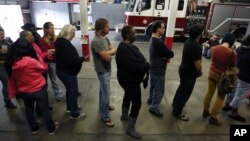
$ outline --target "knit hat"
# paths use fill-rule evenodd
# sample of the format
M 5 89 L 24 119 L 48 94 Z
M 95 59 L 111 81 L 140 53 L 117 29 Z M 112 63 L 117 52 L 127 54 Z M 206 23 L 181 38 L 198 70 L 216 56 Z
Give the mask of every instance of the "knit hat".
M 225 42 L 229 44 L 230 46 L 234 45 L 235 41 L 235 36 L 231 33 L 228 33 L 224 34 L 224 35 L 222 39 L 222 43 L 226 43 Z

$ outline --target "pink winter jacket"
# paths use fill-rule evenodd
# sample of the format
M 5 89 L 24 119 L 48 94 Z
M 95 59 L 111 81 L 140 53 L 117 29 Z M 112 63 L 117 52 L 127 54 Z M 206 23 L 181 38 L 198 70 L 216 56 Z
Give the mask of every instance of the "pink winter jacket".
M 9 98 L 14 98 L 17 92 L 18 93 L 30 93 L 35 92 L 40 90 L 45 86 L 46 82 L 45 77 L 44 79 L 43 73 L 47 71 L 47 65 L 43 60 L 43 59 L 39 57 L 39 60 L 37 60 L 28 56 L 26 56 L 19 60 L 13 64 L 12 68 L 12 72 L 10 77 L 9 80 Z

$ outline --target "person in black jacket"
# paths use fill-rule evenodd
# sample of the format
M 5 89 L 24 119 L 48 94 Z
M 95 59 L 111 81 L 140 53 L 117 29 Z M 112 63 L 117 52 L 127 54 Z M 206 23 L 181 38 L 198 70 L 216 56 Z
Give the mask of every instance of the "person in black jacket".
M 243 42 L 241 46 L 237 48 L 237 66 L 239 69 L 238 78 L 238 82 L 235 91 L 235 95 L 233 99 L 230 103 L 231 108 L 232 106 L 232 111 L 230 115 L 229 113 L 229 117 L 233 119 L 241 122 L 245 122 L 246 120 L 243 116 L 239 115 L 238 110 L 243 100 L 246 96 L 250 90 L 250 74 L 249 76 L 250 68 L 250 62 L 249 64 L 250 56 L 250 35 L 248 35 Z
M 150 105 L 149 112 L 156 116 L 161 117 L 163 116 L 163 113 L 159 110 L 159 106 L 164 95 L 165 83 L 165 75 L 167 67 L 167 60 L 173 57 L 174 55 L 173 51 L 172 51 L 166 47 L 164 43 L 161 39 L 162 36 L 164 36 L 165 30 L 165 25 L 163 21 L 157 20 L 152 25 L 152 36 L 150 40 L 149 55 L 150 53 L 150 94 L 148 98 L 148 104 Z
M 122 113 L 121 120 L 128 120 L 128 127 L 126 131 L 128 135 L 133 136 L 131 137 L 139 139 L 142 137 L 141 134 L 136 131 L 134 127 L 138 116 L 141 105 L 141 91 L 140 84 L 143 80 L 145 73 L 148 71 L 149 65 L 145 58 L 138 48 L 134 45 L 132 44 L 135 40 L 135 31 L 132 26 L 124 26 L 121 32 L 123 39 L 123 41 L 119 44 L 116 55 L 117 73 L 118 82 L 124 90 L 125 92 L 123 99 L 122 108 Z M 130 109 L 130 103 L 131 101 L 132 105 L 131 110 Z M 129 110 L 130 110 L 130 113 L 128 117 L 128 114 Z
M 80 113 L 79 108 L 77 103 L 78 93 L 78 88 L 77 75 L 80 71 L 82 66 L 82 64 L 85 58 L 79 56 L 77 51 L 75 47 L 72 45 L 70 41 L 74 38 L 75 34 L 75 30 L 76 30 L 74 26 L 68 24 L 63 27 L 58 36 L 58 38 L 55 43 L 55 51 L 56 71 L 57 75 L 61 81 L 62 81 L 66 88 L 66 96 L 67 112 L 70 112 L 70 118 L 73 119 L 77 119 L 82 118 L 86 116 L 86 114 L 82 113 Z

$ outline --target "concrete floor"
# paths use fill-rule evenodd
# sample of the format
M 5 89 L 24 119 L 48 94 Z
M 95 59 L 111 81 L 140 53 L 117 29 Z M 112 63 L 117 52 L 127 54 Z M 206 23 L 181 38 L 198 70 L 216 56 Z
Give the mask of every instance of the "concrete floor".
M 78 76 L 79 89 L 82 94 L 78 101 L 79 105 L 82 107 L 82 111 L 87 113 L 87 117 L 82 120 L 71 120 L 66 113 L 65 99 L 57 103 L 51 90 L 51 85 L 49 82 L 49 98 L 50 104 L 54 107 L 52 111 L 53 118 L 61 123 L 60 127 L 57 133 L 51 136 L 48 135 L 43 123 L 38 134 L 32 136 L 25 118 L 23 102 L 21 99 L 15 101 L 18 107 L 16 110 L 9 110 L 5 108 L 2 100 L 0 102 L 0 140 L 5 141 L 77 141 L 81 140 L 92 141 L 122 141 L 135 140 L 125 134 L 127 122 L 122 122 L 119 118 L 121 114 L 121 105 L 124 91 L 119 85 L 116 76 L 116 66 L 115 59 L 112 60 L 111 93 L 111 104 L 115 106 L 116 109 L 110 113 L 112 119 L 115 124 L 115 128 L 109 128 L 104 125 L 100 119 L 98 104 L 99 95 L 98 97 L 99 83 L 93 67 L 93 60 L 92 57 L 90 62 L 85 62 L 81 71 Z M 181 59 L 183 43 L 174 43 L 173 48 L 175 56 L 168 65 L 166 77 L 165 90 L 165 95 L 161 103 L 160 108 L 164 115 L 162 118 L 155 117 L 148 112 L 149 107 L 146 102 L 147 97 L 149 94 L 149 88 L 145 89 L 142 89 L 142 105 L 138 120 L 136 127 L 143 135 L 143 140 L 148 141 L 154 140 L 159 141 L 212 141 L 216 140 L 225 141 L 229 141 L 229 124 L 242 124 L 228 118 L 227 113 L 222 112 L 218 115 L 223 125 L 218 127 L 217 126 L 209 125 L 207 120 L 203 120 L 202 116 L 203 98 L 207 88 L 207 79 L 210 60 L 204 59 L 202 60 L 203 70 L 203 76 L 198 78 L 191 97 L 183 111 L 190 117 L 190 121 L 186 122 L 181 121 L 173 117 L 171 113 L 172 108 L 171 107 L 172 100 L 179 83 L 178 69 Z M 250 109 L 245 100 L 242 106 L 241 105 L 240 113 L 247 118 L 247 122 L 243 124 L 250 124 Z M 138 42 L 134 44 L 137 45 L 146 58 L 148 58 L 148 42 Z M 79 36 L 73 41 L 81 55 L 81 49 L 79 43 Z M 111 37 L 111 40 L 114 47 L 117 47 L 119 42 Z M 60 81 L 59 83 L 62 89 L 65 93 L 65 89 Z M 2 99 L 2 93 L 0 94 L 0 99 Z

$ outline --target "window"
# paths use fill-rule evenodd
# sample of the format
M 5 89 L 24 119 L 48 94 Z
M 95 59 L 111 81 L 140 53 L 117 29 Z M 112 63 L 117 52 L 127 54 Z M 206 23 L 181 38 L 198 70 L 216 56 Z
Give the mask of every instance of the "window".
M 165 1 L 166 0 L 156 0 L 156 2 L 155 9 L 158 10 L 163 10 L 164 9 Z
M 137 8 L 137 12 L 140 11 L 142 11 L 147 10 L 151 8 L 151 0 L 139 0 L 138 7 Z
M 184 7 L 184 0 L 179 0 L 178 7 L 178 11 L 182 11 Z
M 129 2 L 127 6 L 127 10 L 128 12 L 132 12 L 134 8 L 136 0 L 129 0 Z

